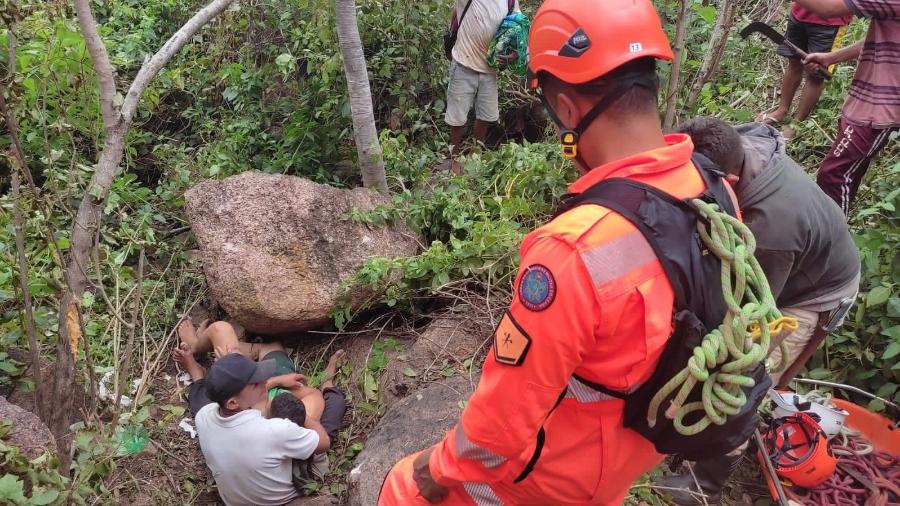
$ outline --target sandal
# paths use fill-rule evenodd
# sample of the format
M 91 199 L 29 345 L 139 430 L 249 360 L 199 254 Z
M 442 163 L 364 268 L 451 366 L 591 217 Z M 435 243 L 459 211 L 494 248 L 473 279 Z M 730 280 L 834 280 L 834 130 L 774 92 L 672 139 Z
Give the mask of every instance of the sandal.
M 755 119 L 755 122 L 765 124 L 777 128 L 782 124 L 783 120 L 778 120 L 771 116 L 770 115 L 771 110 L 766 112 L 762 113 Z

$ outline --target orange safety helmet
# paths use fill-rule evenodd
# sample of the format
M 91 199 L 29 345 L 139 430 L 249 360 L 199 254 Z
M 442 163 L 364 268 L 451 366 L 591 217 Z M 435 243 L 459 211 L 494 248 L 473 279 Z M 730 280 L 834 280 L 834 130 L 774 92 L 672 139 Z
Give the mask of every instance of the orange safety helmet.
M 537 77 L 540 72 L 548 72 L 564 82 L 572 84 L 582 84 L 603 76 L 619 66 L 639 58 L 650 57 L 669 61 L 673 60 L 673 53 L 656 11 L 650 0 L 546 0 L 539 8 L 532 23 L 529 40 L 531 87 L 537 88 Z
M 546 0 L 536 12 L 529 36 L 529 87 L 537 90 L 539 74 L 546 72 L 567 83 L 575 85 L 590 82 L 633 60 L 649 57 L 672 61 L 673 54 L 666 35 L 662 28 L 659 18 L 650 0 Z M 644 86 L 656 92 L 658 80 L 649 81 L 645 76 L 631 75 L 618 78 L 609 91 L 574 127 L 564 126 L 541 93 L 541 99 L 551 118 L 560 128 L 560 140 L 564 155 L 586 165 L 577 150 L 579 137 L 601 113 L 633 86 Z
M 765 448 L 761 450 L 767 452 L 777 474 L 795 485 L 808 489 L 816 487 L 826 481 L 834 474 L 837 462 L 830 448 L 825 434 L 813 418 L 802 411 L 789 416 L 774 419 L 763 437 Z

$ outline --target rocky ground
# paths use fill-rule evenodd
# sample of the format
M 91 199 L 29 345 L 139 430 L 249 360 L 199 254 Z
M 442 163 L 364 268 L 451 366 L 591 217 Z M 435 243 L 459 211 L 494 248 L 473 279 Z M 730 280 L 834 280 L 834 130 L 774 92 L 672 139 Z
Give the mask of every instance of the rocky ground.
M 310 506 L 345 504 L 355 506 L 374 505 L 385 474 L 398 459 L 436 442 L 457 420 L 464 403 L 476 386 L 492 324 L 488 309 L 461 304 L 443 309 L 438 317 L 411 321 L 395 313 L 386 313 L 359 327 L 341 332 L 306 333 L 293 355 L 300 371 L 312 375 L 319 370 L 332 349 L 345 348 L 349 354 L 337 380 L 351 401 L 339 441 L 329 454 L 333 470 L 317 494 L 309 499 Z M 189 414 L 176 409 L 185 407 L 185 386 L 177 381 L 179 372 L 171 361 L 150 390 L 155 399 L 146 425 L 150 428 L 150 442 L 143 452 L 117 459 L 114 471 L 105 480 L 116 505 L 220 504 L 212 478 L 205 465 L 196 440 L 178 426 L 181 419 Z M 765 489 L 755 461 L 746 458 L 723 503 L 732 505 L 765 504 Z M 26 447 L 49 447 L 49 433 L 31 413 L 0 398 L 0 417 L 14 417 L 28 436 L 21 444 Z M 665 504 L 661 491 L 653 490 L 647 478 L 636 483 L 627 504 Z M 17 393 L 11 399 L 33 409 L 29 395 Z
M 421 241 L 403 226 L 365 224 L 348 219 L 352 209 L 371 209 L 387 200 L 365 189 L 342 190 L 294 177 L 249 172 L 220 181 L 201 183 L 186 194 L 187 210 L 211 294 L 207 305 L 220 315 L 195 310 L 191 315 L 195 324 L 210 316 L 228 317 L 246 329 L 246 336 L 279 335 L 292 354 L 298 371 L 308 375 L 315 384 L 328 356 L 341 347 L 348 353 L 335 381 L 346 393 L 350 405 L 340 435 L 329 454 L 332 471 L 310 500 L 310 504 L 374 505 L 385 474 L 398 459 L 436 442 L 455 422 L 477 382 L 488 342 L 510 295 L 499 287 L 490 298 L 466 285 L 445 288 L 445 296 L 431 297 L 423 314 L 376 308 L 371 285 L 348 288 L 348 282 L 369 258 L 415 255 Z M 145 410 L 149 442 L 140 452 L 116 459 L 112 473 L 105 478 L 113 503 L 127 505 L 174 504 L 219 504 L 214 485 L 195 439 L 180 426 L 187 416 L 184 385 L 171 358 L 159 356 L 166 364 L 152 379 L 148 392 L 153 398 L 132 411 Z M 35 415 L 31 395 L 15 391 L 8 402 L 0 396 L 0 418 L 12 418 L 15 428 L 9 439 L 27 452 L 37 452 L 53 444 L 48 431 Z M 744 504 L 765 493 L 759 478 L 756 464 L 748 460 L 729 495 L 730 504 Z M 349 301 L 352 310 L 366 303 L 369 313 L 356 319 L 353 326 L 342 331 L 328 330 L 333 306 Z M 634 486 L 629 504 L 663 504 L 647 477 Z M 73 390 L 80 421 L 92 413 L 92 392 L 75 384 Z M 176 346 L 171 333 L 165 347 Z

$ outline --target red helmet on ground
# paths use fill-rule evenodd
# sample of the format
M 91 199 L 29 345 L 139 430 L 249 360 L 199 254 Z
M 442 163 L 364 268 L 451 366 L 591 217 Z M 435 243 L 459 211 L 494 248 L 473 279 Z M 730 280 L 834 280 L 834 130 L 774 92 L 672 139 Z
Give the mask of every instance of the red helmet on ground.
M 566 83 L 575 84 L 586 83 L 602 76 L 622 65 L 638 58 L 649 57 L 671 61 L 673 55 L 668 39 L 662 28 L 657 12 L 649 0 L 546 0 L 538 10 L 533 21 L 529 37 L 530 70 L 532 77 L 531 87 L 537 87 L 536 78 L 540 72 L 548 72 Z
M 836 460 L 830 448 L 825 434 L 815 420 L 802 411 L 786 417 L 774 419 L 763 437 L 765 447 L 764 451 L 768 453 L 778 475 L 789 480 L 795 485 L 805 488 L 813 488 L 824 482 L 835 473 Z

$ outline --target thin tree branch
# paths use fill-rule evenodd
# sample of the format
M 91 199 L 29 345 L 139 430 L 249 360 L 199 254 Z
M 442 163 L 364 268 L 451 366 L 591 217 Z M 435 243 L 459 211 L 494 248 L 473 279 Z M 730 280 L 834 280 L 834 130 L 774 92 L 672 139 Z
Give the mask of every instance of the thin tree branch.
M 31 358 L 31 367 L 35 388 L 34 393 L 35 411 L 41 419 L 45 419 L 43 396 L 43 387 L 40 362 L 40 350 L 36 334 L 31 295 L 28 282 L 28 266 L 24 240 L 24 224 L 20 204 L 20 192 L 19 163 L 14 156 L 9 156 L 13 169 L 11 178 L 16 249 L 18 260 L 20 286 L 23 299 L 24 310 L 23 319 L 27 333 Z
M 88 50 L 92 58 L 94 68 L 99 86 L 100 104 L 104 125 L 107 130 L 114 128 L 122 118 L 114 105 L 114 101 L 116 93 L 115 72 L 110 62 L 109 55 L 97 29 L 97 25 L 90 8 L 89 0 L 73 0 L 74 6 L 80 27 Z
M 11 83 L 15 75 L 17 64 L 17 55 L 16 51 L 17 43 L 17 38 L 12 25 L 8 25 L 9 46 L 8 55 L 6 82 Z
M 89 404 L 88 408 L 90 416 L 95 419 L 97 418 L 98 391 L 97 384 L 96 372 L 93 365 L 90 337 L 85 330 L 83 314 L 80 309 L 76 306 L 78 313 L 78 322 L 82 339 L 81 339 L 84 349 L 86 370 L 86 374 L 88 379 L 89 393 Z M 87 415 L 84 420 L 88 420 Z
M 200 10 L 177 31 L 172 36 L 150 59 L 143 64 L 128 91 L 122 106 L 122 116 L 126 123 L 130 123 L 142 95 L 152 80 L 178 51 L 207 23 L 230 6 L 236 0 L 214 0 Z
M 7 84 L 0 84 L 0 113 L 6 121 L 13 147 L 13 155 L 18 159 L 29 186 L 39 196 L 39 191 L 36 186 L 27 164 L 25 156 L 18 133 L 18 126 L 17 119 L 10 112 L 6 100 Z M 13 32 L 12 27 L 8 27 L 9 39 L 9 49 L 8 58 L 10 62 L 6 80 L 7 83 L 11 82 L 14 76 L 16 52 L 16 37 Z
M 130 363 L 132 356 L 137 325 L 139 315 L 141 306 L 145 255 L 143 246 L 140 251 L 139 256 L 136 284 L 136 288 L 132 310 L 131 318 L 125 350 L 121 365 L 118 367 L 115 386 L 115 399 L 114 406 L 115 412 L 113 425 L 115 425 L 115 420 L 118 416 L 118 411 L 122 393 L 122 380 L 127 381 L 130 370 Z
M 677 95 L 681 66 L 684 57 L 686 29 L 689 22 L 690 11 L 689 10 L 689 4 L 690 0 L 679 0 L 679 9 L 676 24 L 676 31 L 673 50 L 674 50 L 674 56 L 667 85 L 666 100 L 666 109 L 663 127 L 667 130 L 671 128 L 674 123 L 677 112 Z
M 722 0 L 719 5 L 717 14 L 700 70 L 699 70 L 691 87 L 685 106 L 689 108 L 693 107 L 699 97 L 704 85 L 712 79 L 718 68 L 727 46 L 729 33 L 742 0 Z

